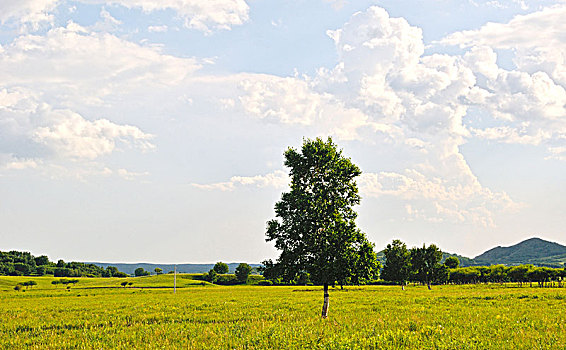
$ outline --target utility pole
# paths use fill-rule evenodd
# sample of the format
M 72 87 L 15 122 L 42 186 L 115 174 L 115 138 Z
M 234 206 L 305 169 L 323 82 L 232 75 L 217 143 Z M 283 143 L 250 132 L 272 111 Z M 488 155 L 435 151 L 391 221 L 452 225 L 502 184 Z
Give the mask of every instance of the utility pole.
M 174 267 L 174 294 L 176 294 L 176 264 Z

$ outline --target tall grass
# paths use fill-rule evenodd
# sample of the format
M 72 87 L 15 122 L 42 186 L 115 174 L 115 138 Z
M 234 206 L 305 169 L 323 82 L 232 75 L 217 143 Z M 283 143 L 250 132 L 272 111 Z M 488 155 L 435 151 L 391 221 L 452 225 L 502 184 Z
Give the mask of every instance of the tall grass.
M 508 286 L 437 286 L 431 292 L 422 287 L 410 287 L 404 293 L 399 287 L 385 286 L 351 287 L 331 290 L 330 318 L 321 320 L 322 288 L 315 287 L 214 286 L 187 278 L 177 278 L 179 288 L 174 295 L 172 289 L 138 287 L 172 287 L 172 276 L 164 275 L 131 279 L 134 284 L 126 289 L 119 285 L 124 279 L 83 279 L 69 290 L 51 285 L 52 278 L 0 277 L 0 349 L 105 349 L 128 348 L 151 349 L 560 349 L 566 348 L 566 289 L 519 288 Z M 38 285 L 22 292 L 13 291 L 13 284 L 31 279 L 37 281 Z

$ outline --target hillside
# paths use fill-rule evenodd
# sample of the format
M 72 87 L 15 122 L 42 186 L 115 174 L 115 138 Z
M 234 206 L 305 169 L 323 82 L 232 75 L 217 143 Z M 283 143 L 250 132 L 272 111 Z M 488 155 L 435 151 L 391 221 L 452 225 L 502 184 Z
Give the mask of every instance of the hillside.
M 566 260 L 566 247 L 557 243 L 543 240 L 539 238 L 531 238 L 509 247 L 503 247 L 499 246 L 491 249 L 474 258 L 474 265 L 484 265 L 503 264 L 507 265 L 530 264 L 545 266 L 560 267 L 564 267 Z

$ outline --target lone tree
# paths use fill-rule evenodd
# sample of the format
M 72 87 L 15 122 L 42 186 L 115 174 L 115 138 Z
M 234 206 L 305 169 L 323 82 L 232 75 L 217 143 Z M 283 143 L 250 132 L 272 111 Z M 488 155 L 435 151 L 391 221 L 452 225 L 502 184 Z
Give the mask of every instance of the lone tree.
M 406 244 L 399 240 L 394 240 L 392 243 L 387 245 L 383 252 L 384 252 L 386 262 L 381 274 L 381 278 L 388 281 L 392 281 L 400 283 L 402 287 L 402 290 L 405 290 L 405 286 L 410 277 L 410 268 L 411 258 L 410 253 L 406 246 Z
M 157 267 L 154 269 L 154 272 L 158 275 L 162 274 L 163 272 L 163 270 L 161 268 Z
M 347 158 L 342 155 L 330 137 L 326 142 L 319 138 L 315 140 L 304 139 L 301 151 L 290 148 L 285 152 L 285 165 L 290 168 L 290 192 L 283 193 L 280 201 L 275 204 L 276 219 L 267 222 L 266 241 L 275 241 L 275 248 L 282 251 L 276 262 L 269 260 L 263 263 L 271 273 L 275 273 L 286 281 L 290 281 L 302 273 L 308 273 L 312 282 L 324 286 L 324 300 L 321 317 L 327 318 L 329 303 L 328 286 L 349 281 L 355 283 L 374 277 L 378 271 L 376 257 L 373 246 L 356 226 L 355 221 L 357 214 L 351 207 L 360 203 L 360 198 L 355 180 L 361 173 L 360 169 Z
M 229 266 L 225 263 L 221 262 L 217 262 L 214 266 L 213 268 L 216 273 L 219 274 L 227 274 L 229 270 Z

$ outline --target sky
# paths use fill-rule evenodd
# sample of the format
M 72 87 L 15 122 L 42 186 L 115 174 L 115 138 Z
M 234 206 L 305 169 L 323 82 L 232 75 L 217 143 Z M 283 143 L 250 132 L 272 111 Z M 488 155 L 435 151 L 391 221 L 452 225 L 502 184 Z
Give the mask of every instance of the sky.
M 204 0 L 1 0 L 0 5 L 0 250 L 23 250 L 67 261 L 188 263 L 226 261 L 255 263 L 279 256 L 272 243 L 265 243 L 266 222 L 275 217 L 273 207 L 289 186 L 283 155 L 288 147 L 300 148 L 304 138 L 330 137 L 363 172 L 357 180 L 362 198 L 357 223 L 379 251 L 396 238 L 412 246 L 434 243 L 445 251 L 473 257 L 495 246 L 508 246 L 535 236 L 566 245 L 566 20 L 566 1 L 480 0 Z

